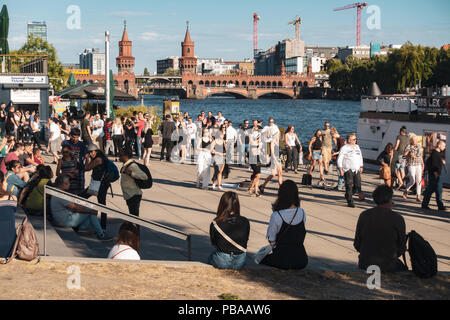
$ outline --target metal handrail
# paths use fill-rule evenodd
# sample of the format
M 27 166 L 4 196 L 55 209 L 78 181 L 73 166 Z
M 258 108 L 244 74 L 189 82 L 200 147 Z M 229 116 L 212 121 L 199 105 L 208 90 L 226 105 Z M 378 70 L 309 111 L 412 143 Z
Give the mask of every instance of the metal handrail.
M 44 256 L 47 256 L 47 243 L 46 239 L 47 221 L 47 196 L 51 195 L 52 196 L 73 202 L 87 208 L 100 211 L 101 212 L 109 214 L 114 217 L 151 229 L 155 231 L 161 232 L 172 236 L 187 241 L 188 251 L 188 261 L 191 261 L 191 235 L 183 232 L 143 218 L 129 214 L 121 212 L 117 210 L 109 208 L 104 205 L 93 202 L 81 197 L 77 196 L 56 188 L 45 185 L 44 190 Z

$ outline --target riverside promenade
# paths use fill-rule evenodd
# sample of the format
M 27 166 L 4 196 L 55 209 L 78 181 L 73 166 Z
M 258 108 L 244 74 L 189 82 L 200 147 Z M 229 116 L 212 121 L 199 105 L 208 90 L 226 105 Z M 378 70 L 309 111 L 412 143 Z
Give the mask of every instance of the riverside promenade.
M 376 186 L 382 182 L 376 173 L 364 172 L 362 186 L 366 201 L 355 200 L 356 208 L 347 208 L 343 191 L 337 191 L 303 187 L 300 183 L 302 175 L 306 170 L 303 166 L 298 176 L 292 173 L 284 174 L 283 179 L 291 179 L 298 183 L 301 200 L 301 207 L 306 211 L 306 230 L 305 247 L 309 257 L 308 269 L 342 271 L 357 271 L 358 252 L 352 247 L 357 221 L 361 212 L 374 206 L 371 195 Z M 205 263 L 213 248 L 210 243 L 209 236 L 210 224 L 215 215 L 222 192 L 195 188 L 196 175 L 196 165 L 178 164 L 159 161 L 159 147 L 154 147 L 150 168 L 154 181 L 153 188 L 144 191 L 140 212 L 141 217 L 176 229 L 192 235 L 192 261 Z M 450 272 L 450 212 L 424 211 L 411 195 L 408 201 L 403 200 L 400 192 L 396 191 L 394 197 L 394 210 L 405 218 L 407 232 L 415 230 L 431 243 L 438 256 L 438 268 L 440 272 Z M 241 208 L 241 214 L 249 219 L 251 228 L 248 249 L 251 256 L 267 243 L 265 236 L 272 211 L 271 204 L 275 201 L 278 188 L 278 180 L 274 179 L 266 188 L 265 193 L 261 198 L 251 197 L 248 192 L 235 189 L 224 188 L 225 191 L 232 190 L 238 192 Z M 49 226 L 47 242 L 48 255 L 62 257 L 74 257 L 105 258 L 114 242 L 100 242 L 93 236 L 79 236 L 71 229 L 62 229 Z M 142 260 L 170 261 L 174 263 L 187 261 L 187 242 L 160 233 L 142 228 L 140 254 Z M 107 203 L 108 207 L 129 213 L 122 195 L 119 180 L 112 185 L 114 197 L 108 192 Z M 251 173 L 248 169 L 232 166 L 230 176 L 224 183 L 231 184 L 249 180 Z M 109 218 L 107 232 L 115 237 L 122 220 Z M 42 218 L 32 218 L 32 222 L 42 240 Z M 449 207 L 450 193 L 448 189 L 444 189 L 444 203 Z M 328 177 L 328 181 L 336 183 L 335 169 Z M 316 171 L 313 175 L 313 185 L 317 184 L 318 174 Z M 433 197 L 430 206 L 433 210 L 437 208 Z M 254 265 L 253 259 L 248 259 L 248 265 Z M 88 185 L 90 178 L 90 172 L 86 176 Z M 122 163 L 116 163 L 120 171 Z M 266 177 L 263 170 L 262 179 Z

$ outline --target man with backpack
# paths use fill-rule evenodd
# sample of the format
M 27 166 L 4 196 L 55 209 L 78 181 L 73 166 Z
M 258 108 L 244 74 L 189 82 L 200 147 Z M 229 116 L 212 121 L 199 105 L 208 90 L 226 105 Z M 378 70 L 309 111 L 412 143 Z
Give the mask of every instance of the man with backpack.
M 406 271 L 407 267 L 398 259 L 406 252 L 406 228 L 404 218 L 399 214 L 392 211 L 392 200 L 393 192 L 391 188 L 386 185 L 379 185 L 373 193 L 374 202 L 378 205 L 376 207 L 362 212 L 358 220 L 355 234 L 354 245 L 355 249 L 360 253 L 359 258 L 359 268 L 366 270 L 369 266 L 374 265 L 378 266 L 382 272 L 387 272 Z
M 123 196 L 126 201 L 130 214 L 137 216 L 139 216 L 139 212 L 140 204 L 142 197 L 142 191 L 139 185 L 140 181 L 145 182 L 151 179 L 151 174 L 149 178 L 149 173 L 148 169 L 141 169 L 143 165 L 139 164 L 132 160 L 132 155 L 129 149 L 124 149 L 120 151 L 119 156 L 120 161 L 124 164 L 121 170 L 121 185 Z
M 446 145 L 445 141 L 441 140 L 437 143 L 437 147 L 432 151 L 430 158 L 426 161 L 426 168 L 428 172 L 428 185 L 425 191 L 423 200 L 422 204 L 422 208 L 425 209 L 430 210 L 429 205 L 430 200 L 433 193 L 436 193 L 436 201 L 438 206 L 438 210 L 442 212 L 446 211 L 442 198 L 443 192 L 443 179 L 441 178 L 442 170 L 445 164 L 445 155 Z

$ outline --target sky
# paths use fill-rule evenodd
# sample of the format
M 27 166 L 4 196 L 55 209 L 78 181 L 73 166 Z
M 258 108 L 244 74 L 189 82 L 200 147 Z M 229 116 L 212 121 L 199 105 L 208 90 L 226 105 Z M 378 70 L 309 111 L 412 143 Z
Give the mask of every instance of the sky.
M 253 13 L 257 13 L 261 18 L 258 25 L 258 47 L 265 50 L 283 39 L 295 38 L 295 28 L 287 23 L 297 16 L 301 16 L 301 39 L 309 46 L 339 46 L 356 45 L 356 9 L 334 12 L 334 8 L 345 6 L 355 2 L 348 0 L 278 0 L 274 1 L 258 0 L 194 0 L 190 1 L 172 0 L 107 0 L 8 0 L 1 3 L 7 5 L 10 19 L 9 41 L 10 49 L 18 49 L 26 40 L 28 21 L 46 21 L 48 29 L 48 41 L 56 47 L 60 61 L 64 63 L 78 63 L 78 54 L 86 48 L 99 48 L 104 51 L 104 33 L 108 29 L 111 35 L 111 68 L 116 71 L 115 58 L 118 54 L 118 46 L 123 30 L 123 21 L 127 20 L 127 32 L 133 44 L 133 54 L 136 59 L 135 74 L 142 74 L 146 66 L 152 74 L 156 69 L 156 60 L 171 56 L 180 56 L 187 20 L 190 24 L 191 39 L 195 42 L 195 55 L 200 58 L 221 58 L 234 61 L 252 57 L 253 43 Z M 417 44 L 439 47 L 450 42 L 450 0 L 368 0 L 370 5 L 379 7 L 379 15 L 364 9 L 362 15 L 362 44 L 373 42 L 389 44 L 403 44 L 408 41 Z M 72 6 L 79 8 L 79 29 L 75 27 L 74 11 L 67 11 Z M 379 16 L 379 28 L 368 28 L 367 21 L 374 23 Z

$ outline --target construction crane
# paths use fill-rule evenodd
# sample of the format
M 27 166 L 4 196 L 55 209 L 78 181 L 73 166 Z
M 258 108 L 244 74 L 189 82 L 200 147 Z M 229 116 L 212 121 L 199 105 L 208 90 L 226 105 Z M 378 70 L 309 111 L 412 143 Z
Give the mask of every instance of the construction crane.
M 296 16 L 293 21 L 292 21 L 288 23 L 289 25 L 291 24 L 295 25 L 296 31 L 296 39 L 299 40 L 300 40 L 300 25 L 302 21 L 298 16 Z
M 357 3 L 349 5 L 348 5 L 344 7 L 334 9 L 334 11 L 338 11 L 350 9 L 355 8 L 357 8 L 357 46 L 359 47 L 361 44 L 361 12 L 364 7 L 368 6 L 368 3 Z
M 258 50 L 258 21 L 260 20 L 260 16 L 256 13 L 254 13 L 253 18 L 253 45 L 254 57 L 255 57 Z

